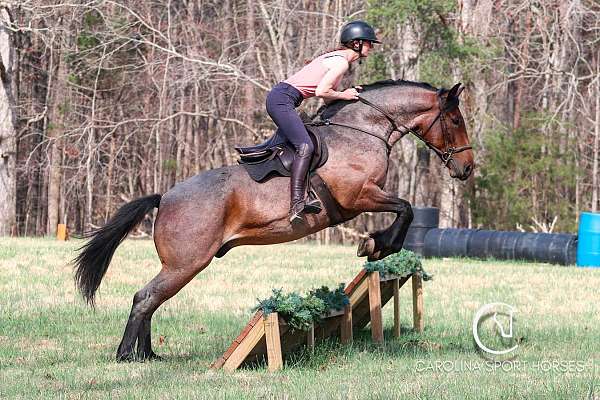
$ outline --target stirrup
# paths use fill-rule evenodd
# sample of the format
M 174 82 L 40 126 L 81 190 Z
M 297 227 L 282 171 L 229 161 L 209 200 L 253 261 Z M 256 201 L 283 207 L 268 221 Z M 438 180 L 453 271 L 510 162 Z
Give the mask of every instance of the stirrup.
M 293 204 L 290 209 L 289 214 L 289 219 L 290 223 L 294 223 L 303 221 L 303 217 L 305 205 L 305 201 L 300 201 L 298 202 Z
M 305 203 L 304 210 L 305 213 L 319 214 L 322 210 L 323 207 L 321 202 L 311 187 L 307 199 Z

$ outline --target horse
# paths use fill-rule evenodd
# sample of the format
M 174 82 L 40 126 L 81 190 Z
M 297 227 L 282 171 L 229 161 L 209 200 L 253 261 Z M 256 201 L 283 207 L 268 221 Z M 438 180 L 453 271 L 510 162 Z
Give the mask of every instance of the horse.
M 80 248 L 74 262 L 76 285 L 84 298 L 93 308 L 96 293 L 117 246 L 154 208 L 159 208 L 154 225 L 154 242 L 162 267 L 159 273 L 145 286 L 134 295 L 132 307 L 116 357 L 117 361 L 160 359 L 151 348 L 151 319 L 158 307 L 181 290 L 195 276 L 209 265 L 214 256 L 223 256 L 227 249 L 243 245 L 263 245 L 293 241 L 331 226 L 331 219 L 324 210 L 318 214 L 306 214 L 303 223 L 293 225 L 288 221 L 289 181 L 288 177 L 275 177 L 263 183 L 253 181 L 241 165 L 232 165 L 202 172 L 177 184 L 164 194 L 155 194 L 136 199 L 122 206 L 104 226 L 86 235 L 89 240 Z M 401 80 L 386 80 L 363 86 L 358 101 L 335 101 L 325 106 L 318 116 L 326 122 L 313 127 L 328 147 L 329 159 L 317 171 L 337 203 L 343 220 L 349 220 L 364 212 L 389 212 L 397 214 L 394 221 L 388 228 L 371 233 L 360 241 L 357 254 L 372 260 L 381 259 L 400 250 L 413 217 L 410 203 L 384 190 L 391 148 L 405 135 L 412 133 L 439 156 L 453 178 L 466 180 L 473 171 L 473 155 L 464 120 L 459 108 L 459 96 L 464 88 L 460 83 L 449 89 L 438 89 L 428 84 Z

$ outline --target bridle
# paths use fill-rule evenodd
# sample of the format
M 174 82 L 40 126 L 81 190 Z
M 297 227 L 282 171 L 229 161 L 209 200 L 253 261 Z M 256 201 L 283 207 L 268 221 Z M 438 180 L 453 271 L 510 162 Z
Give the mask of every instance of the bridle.
M 383 141 L 386 145 L 388 157 L 392 147 L 389 143 L 389 138 L 394 131 L 398 131 L 404 136 L 409 132 L 419 139 L 441 159 L 443 165 L 446 166 L 450 163 L 455 167 L 453 155 L 473 148 L 469 145 L 457 147 L 451 146 L 452 140 L 448 131 L 444 114 L 446 110 L 442 106 L 440 97 L 438 95 L 438 102 L 440 111 L 424 133 L 420 134 L 415 130 L 400 123 L 400 127 L 404 129 L 402 132 L 392 115 L 382 108 L 359 95 L 358 100 L 383 114 L 391 125 L 391 130 L 386 133 L 384 137 L 377 133 L 372 132 L 353 126 L 334 122 L 329 119 L 308 123 L 307 125 L 322 126 L 334 125 L 353 129 L 373 136 Z M 445 150 L 440 149 L 425 139 L 425 137 L 429 131 L 438 120 L 440 121 Z

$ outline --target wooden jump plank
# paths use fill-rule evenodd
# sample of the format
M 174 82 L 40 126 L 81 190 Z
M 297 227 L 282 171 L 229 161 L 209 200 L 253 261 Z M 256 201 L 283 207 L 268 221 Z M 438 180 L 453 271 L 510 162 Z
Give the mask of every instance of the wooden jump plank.
M 234 341 L 238 343 L 241 343 L 250 330 L 259 322 L 262 320 L 263 316 L 263 312 L 260 310 L 255 313 L 255 314 L 246 326 L 236 338 Z
M 392 284 L 393 286 L 393 296 L 394 318 L 394 329 L 393 333 L 396 338 L 400 337 L 401 333 L 400 318 L 400 308 L 399 291 L 400 287 L 398 278 L 394 279 Z
M 217 369 L 221 368 L 229 357 L 235 350 L 244 339 L 257 322 L 262 320 L 263 314 L 262 310 L 258 310 L 254 315 L 249 322 L 243 329 L 239 335 L 233 341 L 229 348 L 225 352 L 221 357 L 211 364 L 210 368 Z
M 222 357 L 216 360 L 211 367 L 216 368 L 222 367 L 229 372 L 237 369 L 242 363 L 262 360 L 266 356 L 269 361 L 269 370 L 275 370 L 283 366 L 283 355 L 305 345 L 312 349 L 316 342 L 334 336 L 340 335 L 342 342 L 347 343 L 352 341 L 353 329 L 363 329 L 372 319 L 370 302 L 374 303 L 375 329 L 372 333 L 374 341 L 383 340 L 383 328 L 382 319 L 377 317 L 377 308 L 381 309 L 390 299 L 394 298 L 394 335 L 399 334 L 400 327 L 398 290 L 407 282 L 410 277 L 399 278 L 393 275 L 386 274 L 381 278 L 377 272 L 370 276 L 364 268 L 344 290 L 351 303 L 345 307 L 343 311 L 338 311 L 326 316 L 319 324 L 314 325 L 309 332 L 291 329 L 280 317 L 277 324 L 272 320 L 268 323 L 270 340 L 266 339 L 265 320 L 262 312 L 258 311 L 234 341 Z M 423 323 L 423 311 L 422 282 L 420 278 L 413 277 L 413 318 L 415 318 L 415 330 L 422 331 Z M 276 336 L 278 336 L 280 351 L 277 352 Z M 273 332 L 275 325 L 279 331 L 278 335 Z M 374 284 L 376 277 L 379 285 Z M 374 289 L 369 291 L 369 285 Z
M 285 322 L 281 316 L 279 316 L 279 334 L 281 339 L 280 341 L 283 355 L 295 348 L 289 345 L 300 341 L 302 343 L 304 335 L 298 335 L 299 331 L 293 332 L 289 326 Z M 267 345 L 266 340 L 261 340 L 248 355 L 244 363 L 251 363 L 255 362 L 268 361 Z
M 357 286 L 366 277 L 367 273 L 366 269 L 363 268 L 357 275 L 347 286 L 344 291 L 348 296 L 355 290 L 355 286 Z
M 383 330 L 382 309 L 381 286 L 379 272 L 375 271 L 368 274 L 368 291 L 371 326 L 372 340 L 376 343 L 383 343 L 384 339 Z
M 282 355 L 278 313 L 272 312 L 264 318 L 264 331 L 266 339 L 268 366 L 268 371 L 273 372 L 283 368 L 283 359 Z
M 351 343 L 353 340 L 352 314 L 352 304 L 347 304 L 344 309 L 344 314 L 342 320 L 340 324 L 340 337 L 341 343 L 346 344 Z
M 355 331 L 362 329 L 369 323 L 370 319 L 370 312 L 369 305 L 367 299 L 358 304 L 353 307 L 353 326 Z M 381 303 L 383 307 L 390 300 L 393 296 L 393 291 L 391 281 L 387 281 L 382 283 L 381 288 Z M 400 278 L 399 285 L 401 287 L 409 280 L 410 276 L 406 277 Z
M 353 329 L 359 330 L 364 328 L 370 321 L 370 315 L 368 296 L 365 296 L 360 302 L 352 304 L 352 321 Z M 327 321 L 327 324 L 323 327 L 319 327 L 316 335 L 321 339 L 340 334 L 343 323 L 343 317 L 332 321 Z M 381 292 L 382 306 L 388 303 L 393 296 L 392 281 L 386 281 L 381 284 Z M 399 287 L 401 287 L 407 282 L 410 277 L 399 278 Z
M 314 354 L 315 346 L 315 328 L 314 323 L 313 323 L 307 333 L 306 342 L 307 346 L 312 354 Z
M 223 367 L 225 370 L 231 372 L 237 369 L 244 361 L 250 352 L 265 335 L 265 328 L 264 323 L 258 323 L 252 327 L 252 328 L 245 337 L 243 341 L 237 345 L 233 351 L 225 361 Z
M 414 330 L 419 333 L 423 332 L 424 328 L 424 313 L 423 292 L 422 279 L 420 275 L 414 274 L 412 277 L 413 303 L 413 322 Z
M 359 303 L 365 299 L 368 293 L 369 285 L 368 279 L 366 279 L 366 274 L 364 279 L 356 285 L 354 290 L 350 294 L 346 294 L 348 295 L 350 304 L 355 305 Z

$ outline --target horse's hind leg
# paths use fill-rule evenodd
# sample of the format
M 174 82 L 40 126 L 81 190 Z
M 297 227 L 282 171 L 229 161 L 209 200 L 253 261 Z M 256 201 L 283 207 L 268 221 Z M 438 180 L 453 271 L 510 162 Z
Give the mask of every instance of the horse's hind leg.
M 150 332 L 152 315 L 160 305 L 173 296 L 182 288 L 198 273 L 210 263 L 213 254 L 198 266 L 193 266 L 186 268 L 169 269 L 164 267 L 157 276 L 150 281 L 146 286 L 135 294 L 132 307 L 122 340 L 118 348 L 116 357 L 118 361 L 132 361 L 136 359 L 157 358 L 151 348 L 151 337 Z M 137 358 L 134 352 L 136 341 L 138 342 L 137 351 Z
M 162 359 L 153 352 L 151 345 L 151 321 L 153 313 L 150 313 L 141 323 L 138 333 L 137 342 L 137 351 L 136 351 L 138 359 Z

